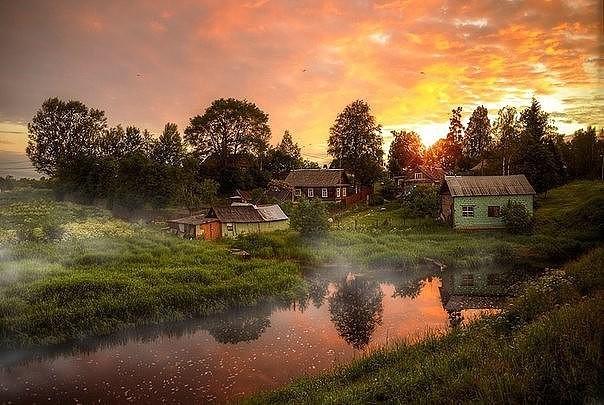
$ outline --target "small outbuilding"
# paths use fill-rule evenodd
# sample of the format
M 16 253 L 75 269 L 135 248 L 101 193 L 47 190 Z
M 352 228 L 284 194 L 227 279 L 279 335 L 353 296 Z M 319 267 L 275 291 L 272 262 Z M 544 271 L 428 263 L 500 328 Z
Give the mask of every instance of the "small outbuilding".
M 203 239 L 210 240 L 219 238 L 221 235 L 221 223 L 215 218 L 208 218 L 204 215 L 193 215 L 195 216 L 186 217 L 167 221 L 169 227 L 171 232 L 185 239 Z
M 441 217 L 452 224 L 455 229 L 486 229 L 503 227 L 504 223 L 501 214 L 502 208 L 509 202 L 515 202 L 523 204 L 531 215 L 533 214 L 533 207 L 535 191 L 524 175 L 509 175 L 507 176 L 446 176 L 441 188 Z
M 241 234 L 249 233 L 268 232 L 281 229 L 287 229 L 289 226 L 289 219 L 278 205 L 273 205 L 257 206 L 249 204 L 242 204 L 223 207 L 212 207 L 206 216 L 207 219 L 215 219 L 221 224 L 221 237 L 235 237 Z

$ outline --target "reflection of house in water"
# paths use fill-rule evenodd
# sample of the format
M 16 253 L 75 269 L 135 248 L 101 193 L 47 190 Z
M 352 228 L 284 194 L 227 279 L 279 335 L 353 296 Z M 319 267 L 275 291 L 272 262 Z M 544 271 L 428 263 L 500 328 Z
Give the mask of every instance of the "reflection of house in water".
M 510 283 L 510 275 L 500 269 L 480 269 L 476 270 L 450 271 L 442 274 L 441 300 L 444 308 L 449 315 L 450 321 L 452 326 L 456 326 L 463 322 L 465 317 L 475 312 L 479 312 L 500 309 L 506 300 Z

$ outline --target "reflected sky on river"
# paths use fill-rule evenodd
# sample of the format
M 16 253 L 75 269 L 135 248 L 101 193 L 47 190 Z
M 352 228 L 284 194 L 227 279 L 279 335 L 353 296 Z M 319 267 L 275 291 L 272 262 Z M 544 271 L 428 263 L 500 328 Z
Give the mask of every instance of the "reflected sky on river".
M 336 271 L 323 269 L 308 273 L 309 288 L 307 294 L 294 302 L 270 302 L 251 308 L 237 309 L 222 315 L 158 326 L 139 328 L 110 336 L 36 351 L 22 351 L 0 354 L 0 399 L 16 401 L 90 402 L 99 399 L 103 402 L 224 401 L 236 399 L 257 391 L 281 385 L 302 374 L 315 374 L 359 356 L 368 351 L 400 339 L 419 339 L 427 333 L 438 333 L 462 322 L 469 314 L 500 307 L 505 290 L 505 274 L 495 271 L 447 272 L 434 274 L 433 270 L 419 269 L 415 271 L 356 274 L 348 269 Z

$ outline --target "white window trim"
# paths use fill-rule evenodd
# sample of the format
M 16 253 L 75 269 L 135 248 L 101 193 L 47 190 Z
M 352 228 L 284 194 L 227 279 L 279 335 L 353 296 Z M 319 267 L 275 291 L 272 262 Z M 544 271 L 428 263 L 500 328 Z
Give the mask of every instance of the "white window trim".
M 338 188 L 336 188 L 336 198 L 340 198 L 341 194 L 341 190 L 338 186 Z
M 300 189 L 294 189 L 294 196 L 300 197 L 302 194 L 302 190 Z
M 345 197 L 347 196 L 347 191 L 346 187 L 343 187 L 342 190 L 342 196 Z
M 469 205 L 467 206 L 462 206 L 462 217 L 474 217 L 475 213 L 475 209 L 474 205 Z
M 322 198 L 327 198 L 328 196 L 328 189 L 326 188 L 322 188 L 321 194 Z
M 307 196 L 310 198 L 314 197 L 314 190 L 313 188 L 309 188 L 307 191 Z

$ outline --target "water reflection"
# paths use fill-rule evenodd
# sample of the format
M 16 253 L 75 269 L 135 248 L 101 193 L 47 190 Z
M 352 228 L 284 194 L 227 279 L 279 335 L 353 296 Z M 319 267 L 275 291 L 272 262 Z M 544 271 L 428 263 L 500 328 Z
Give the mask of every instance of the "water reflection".
M 516 280 L 514 275 L 496 268 L 485 268 L 468 271 L 450 271 L 442 274 L 442 285 L 440 291 L 443 307 L 448 313 L 450 325 L 454 327 L 464 323 L 482 313 L 492 313 L 501 308 L 510 292 L 509 288 Z
M 329 268 L 307 273 L 308 288 L 303 295 L 290 302 L 270 301 L 254 307 L 234 309 L 226 313 L 193 320 L 141 327 L 106 336 L 33 351 L 13 351 L 0 354 L 0 402 L 35 402 L 47 397 L 56 403 L 67 403 L 76 399 L 85 402 L 157 401 L 194 403 L 237 399 L 252 392 L 287 383 L 291 378 L 327 370 L 358 355 L 358 350 L 379 346 L 398 338 L 421 337 L 428 330 L 441 331 L 460 323 L 469 309 L 496 306 L 496 299 L 503 299 L 504 288 L 509 282 L 505 275 L 495 270 L 444 272 L 430 268 L 422 268 L 388 272 L 384 271 L 355 275 L 352 268 Z
M 329 299 L 329 309 L 331 316 L 331 320 L 342 338 L 356 349 L 362 349 L 368 344 L 375 329 L 382 322 L 383 308 L 382 302 L 384 295 L 377 281 L 349 274 L 337 284 L 335 293 Z

